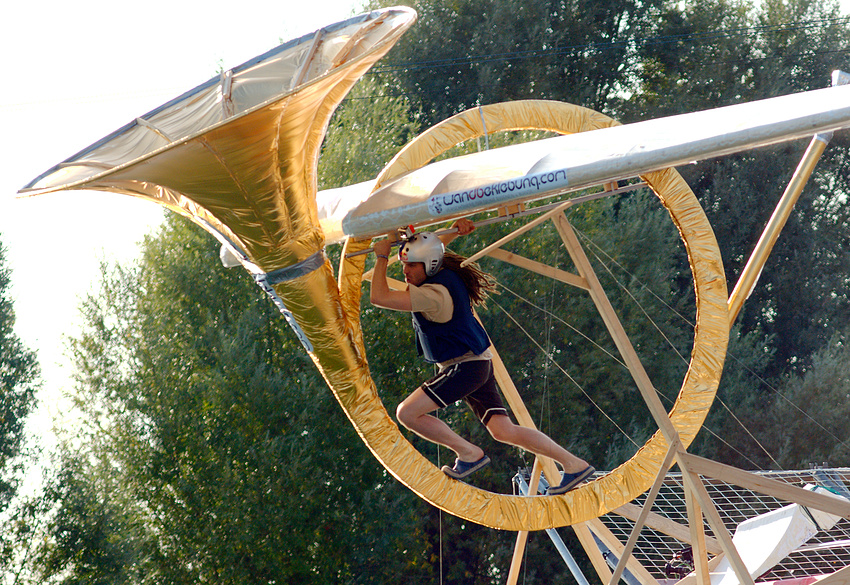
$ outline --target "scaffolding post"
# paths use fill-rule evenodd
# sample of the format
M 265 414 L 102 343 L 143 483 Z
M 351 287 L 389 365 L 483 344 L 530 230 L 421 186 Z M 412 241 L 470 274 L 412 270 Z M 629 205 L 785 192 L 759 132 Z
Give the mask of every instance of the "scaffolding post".
M 546 529 L 546 533 L 550 538 L 576 581 L 580 585 L 589 585 L 588 581 L 560 536 L 556 529 Z M 529 487 L 522 474 L 518 472 L 514 478 L 515 485 L 517 485 L 521 494 L 525 496 L 529 496 Z M 545 478 L 541 477 L 540 481 L 544 490 L 548 487 Z

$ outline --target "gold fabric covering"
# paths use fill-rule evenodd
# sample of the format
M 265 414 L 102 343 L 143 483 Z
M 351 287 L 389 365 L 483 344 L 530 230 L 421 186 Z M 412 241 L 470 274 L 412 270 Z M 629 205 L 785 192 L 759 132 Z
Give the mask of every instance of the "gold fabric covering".
M 414 20 L 415 12 L 405 8 L 393 8 L 355 17 L 288 44 L 172 101 L 45 173 L 21 191 L 27 195 L 73 189 L 96 189 L 148 198 L 188 217 L 243 254 L 244 265 L 259 275 L 298 267 L 318 257 L 320 266 L 273 285 L 274 292 L 290 312 L 310 354 L 355 428 L 377 458 L 396 478 L 426 500 L 448 512 L 486 526 L 512 530 L 538 530 L 592 519 L 633 499 L 651 484 L 667 447 L 656 434 L 636 456 L 605 477 L 566 495 L 554 497 L 520 497 L 490 493 L 448 478 L 410 445 L 384 407 L 371 380 L 359 322 L 360 292 L 364 255 L 344 261 L 336 283 L 329 262 L 320 258 L 325 242 L 316 209 L 316 168 L 319 150 L 330 116 L 356 81 L 393 45 Z M 726 290 L 720 256 L 710 227 L 693 194 L 674 170 L 649 173 L 644 177 L 668 209 L 687 246 L 697 293 L 698 324 L 690 367 L 671 417 L 686 445 L 700 428 L 716 389 L 727 344 Z M 570 133 L 615 124 L 612 120 L 583 108 L 548 102 L 522 102 L 482 108 L 487 128 L 544 128 Z M 451 119 L 414 142 L 385 169 L 381 181 L 421 165 L 447 146 L 482 134 L 478 110 Z M 346 243 L 346 252 L 367 247 L 366 240 Z
M 332 384 L 336 395 L 358 432 L 382 464 L 422 498 L 448 512 L 483 525 L 510 530 L 538 530 L 582 522 L 602 515 L 630 501 L 650 487 L 659 471 L 668 446 L 660 432 L 656 433 L 634 457 L 604 477 L 561 496 L 545 497 L 525 497 L 490 493 L 449 478 L 413 448 L 386 412 L 370 378 L 358 375 L 356 379 L 365 384 L 359 387 L 353 378 L 348 385 Z M 686 246 L 694 278 L 697 301 L 697 326 L 690 366 L 670 416 L 685 446 L 689 445 L 702 425 L 714 397 L 722 369 L 728 338 L 727 293 L 721 258 L 713 232 L 694 194 L 674 169 L 648 173 L 642 177 L 659 197 L 679 229 Z M 469 110 L 437 125 L 413 141 L 391 161 L 379 176 L 380 182 L 408 172 L 424 164 L 461 141 L 483 136 L 485 121 L 488 133 L 498 130 L 543 129 L 566 133 L 587 131 L 618 124 L 606 116 L 581 107 L 555 102 L 527 101 L 505 103 Z M 340 290 L 349 321 L 357 321 L 359 313 L 360 281 L 366 256 L 348 256 L 341 269 Z M 344 253 L 349 254 L 368 247 L 368 241 L 348 240 Z M 362 339 L 355 339 L 356 344 L 362 347 Z

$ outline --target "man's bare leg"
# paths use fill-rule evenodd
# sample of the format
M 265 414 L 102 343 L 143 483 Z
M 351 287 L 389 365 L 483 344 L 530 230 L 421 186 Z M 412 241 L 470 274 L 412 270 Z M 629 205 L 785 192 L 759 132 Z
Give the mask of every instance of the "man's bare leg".
M 466 440 L 453 431 L 445 422 L 430 414 L 440 408 L 421 388 L 417 389 L 398 405 L 396 414 L 400 423 L 413 432 L 427 440 L 445 447 L 455 452 L 459 460 L 466 462 L 474 462 L 479 460 L 485 455 L 481 448 Z
M 494 415 L 489 420 L 486 426 L 491 435 L 498 441 L 518 447 L 544 457 L 551 458 L 561 465 L 564 471 L 568 473 L 573 473 L 586 469 L 589 463 L 574 455 L 559 445 L 544 433 L 536 429 L 521 426 L 516 424 L 507 415 Z

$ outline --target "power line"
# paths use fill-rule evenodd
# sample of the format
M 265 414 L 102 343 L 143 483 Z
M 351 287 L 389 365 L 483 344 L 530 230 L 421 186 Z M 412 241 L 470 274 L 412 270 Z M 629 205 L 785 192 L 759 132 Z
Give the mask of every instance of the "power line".
M 708 41 L 765 34 L 775 34 L 785 32 L 791 32 L 834 25 L 850 25 L 850 17 L 837 17 L 803 21 L 773 25 L 762 25 L 713 31 L 688 33 L 676 35 L 665 35 L 642 38 L 638 37 L 608 42 L 597 42 L 586 44 L 577 44 L 547 49 L 535 49 L 486 54 L 475 56 L 458 57 L 382 65 L 374 67 L 370 72 L 379 73 L 406 71 L 488 63 L 496 61 L 505 61 L 520 60 L 540 57 L 565 55 L 579 51 L 585 52 L 589 51 L 602 52 L 613 50 L 624 50 L 632 47 L 671 44 L 678 44 L 684 41 Z

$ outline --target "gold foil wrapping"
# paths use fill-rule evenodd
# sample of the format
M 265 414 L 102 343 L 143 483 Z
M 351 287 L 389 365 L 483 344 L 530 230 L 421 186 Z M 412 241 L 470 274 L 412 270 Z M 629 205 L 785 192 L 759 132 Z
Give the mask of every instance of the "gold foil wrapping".
M 212 88 L 203 94 L 201 129 L 163 144 L 143 128 L 133 128 L 130 138 L 123 135 L 88 152 L 93 160 L 70 161 L 41 177 L 28 192 L 33 194 L 69 189 L 95 189 L 143 197 L 175 210 L 239 246 L 262 271 L 270 272 L 297 264 L 323 249 L 324 238 L 318 223 L 315 199 L 318 152 L 331 114 L 354 83 L 389 50 L 416 16 L 409 9 L 388 9 L 362 17 L 335 40 L 307 44 L 321 52 L 316 61 L 294 62 L 293 71 L 306 80 L 238 112 Z M 537 530 L 583 522 L 629 502 L 651 485 L 667 449 L 663 438 L 656 433 L 634 457 L 604 477 L 559 497 L 523 497 L 490 493 L 449 478 L 413 448 L 386 411 L 371 380 L 359 320 L 361 281 L 365 255 L 344 259 L 337 283 L 327 260 L 320 269 L 273 287 L 313 346 L 311 356 L 354 427 L 378 460 L 401 482 L 425 500 L 454 515 L 490 527 L 511 530 Z M 697 323 L 693 356 L 678 399 L 670 415 L 686 446 L 695 437 L 711 404 L 720 376 L 728 335 L 725 282 L 720 256 L 711 228 L 692 192 L 674 170 L 650 173 L 644 179 L 652 186 L 681 232 L 692 268 L 697 296 Z M 420 166 L 460 141 L 503 130 L 542 129 L 565 133 L 580 132 L 617 124 L 601 114 L 571 105 L 540 101 L 500 104 L 464 112 L 431 129 L 399 153 L 380 175 L 380 182 Z M 366 248 L 369 242 L 348 240 L 346 252 Z M 308 58 L 308 46 L 293 53 L 293 60 Z M 162 122 L 179 126 L 182 110 Z
M 398 479 L 421 497 L 445 511 L 482 525 L 509 530 L 538 530 L 582 522 L 602 515 L 632 500 L 650 487 L 659 471 L 667 449 L 666 442 L 659 431 L 629 460 L 607 475 L 562 496 L 548 497 L 527 497 L 488 493 L 467 484 L 450 479 L 415 450 L 388 415 L 369 376 L 358 373 L 346 384 L 337 388 L 335 394 L 360 435 L 381 463 Z M 716 392 L 725 355 L 728 338 L 727 293 L 721 258 L 712 229 L 693 193 L 675 170 L 668 169 L 643 176 L 668 210 L 685 243 L 694 278 L 697 301 L 697 324 L 690 366 L 670 416 L 685 446 L 689 445 L 701 427 Z M 485 116 L 487 130 L 541 128 L 560 132 L 589 130 L 617 123 L 602 115 L 576 106 L 551 102 L 514 102 L 467 111 L 433 128 L 407 146 L 387 167 L 380 177 L 386 179 L 414 169 L 457 143 L 484 134 L 484 123 L 475 121 Z M 363 255 L 345 259 L 340 276 L 340 293 L 350 322 L 359 319 L 360 278 L 365 260 Z M 348 241 L 346 253 L 364 248 L 368 243 Z M 366 353 L 359 335 L 350 340 L 362 348 L 357 354 Z M 352 363 L 350 373 L 366 366 Z M 355 379 L 368 385 L 357 389 Z M 360 327 L 351 326 L 352 333 Z

